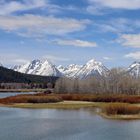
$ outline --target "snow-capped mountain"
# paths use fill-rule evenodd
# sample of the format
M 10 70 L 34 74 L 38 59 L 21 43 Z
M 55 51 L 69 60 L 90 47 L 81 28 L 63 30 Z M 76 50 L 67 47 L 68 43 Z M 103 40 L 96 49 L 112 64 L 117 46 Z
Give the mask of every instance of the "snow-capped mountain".
M 128 71 L 129 73 L 135 77 L 140 77 L 140 62 L 135 62 L 129 66 Z
M 100 62 L 97 61 L 93 59 L 92 59 L 86 63 L 74 76 L 74 77 L 84 79 L 82 78 L 86 78 L 94 75 L 101 75 L 99 76 L 103 75 L 106 75 L 109 70 Z
M 83 67 L 80 65 L 72 64 L 68 66 L 68 69 L 65 73 L 66 76 L 70 77 L 74 77 L 74 75 Z
M 67 67 L 65 67 L 61 65 L 60 64 L 57 68 L 64 76 L 65 72 L 66 71 L 68 70 Z
M 56 65 L 54 65 L 47 60 L 42 61 L 40 60 L 34 60 L 32 61 L 20 66 L 15 66 L 13 69 L 13 70 L 23 73 L 36 75 L 49 76 L 60 76 L 62 75 L 60 71 L 54 66 Z
M 14 66 L 13 70 L 23 73 L 30 74 L 34 73 L 34 71 L 41 63 L 41 61 L 39 60 L 34 60 L 32 61 L 20 66 Z
M 74 76 L 82 67 L 82 66 L 74 64 L 69 65 L 68 67 L 64 67 L 61 65 L 57 67 L 60 72 L 63 73 L 64 76 L 70 77 L 74 77 Z
M 93 59 L 89 61 L 84 65 L 82 66 L 80 65 L 72 64 L 67 67 L 65 67 L 61 65 L 56 68 L 56 66 L 52 64 L 47 60 L 43 61 L 39 60 L 34 60 L 23 65 L 19 66 L 16 66 L 12 69 L 14 70 L 23 73 L 36 75 L 49 76 L 63 76 L 75 78 L 86 78 L 93 75 L 105 75 L 108 70 L 101 62 L 97 62 L 97 61 Z
M 81 79 L 86 78 L 92 76 L 99 76 L 106 75 L 109 71 L 102 63 L 97 61 L 93 59 L 92 59 L 86 63 L 86 64 L 82 66 L 74 64 L 68 65 L 70 66 L 65 67 L 61 65 L 60 65 L 57 67 L 51 63 L 47 60 L 42 61 L 40 60 L 34 60 L 23 65 L 19 66 L 14 66 L 14 67 L 10 69 L 12 69 L 19 72 L 23 73 L 36 75 L 49 76 L 57 76 L 59 77 L 64 76 L 74 78 L 79 78 Z M 129 73 L 135 77 L 140 77 L 140 62 L 134 62 L 132 65 L 131 64 L 127 70 Z M 0 62 L 0 66 L 2 66 L 1 64 Z

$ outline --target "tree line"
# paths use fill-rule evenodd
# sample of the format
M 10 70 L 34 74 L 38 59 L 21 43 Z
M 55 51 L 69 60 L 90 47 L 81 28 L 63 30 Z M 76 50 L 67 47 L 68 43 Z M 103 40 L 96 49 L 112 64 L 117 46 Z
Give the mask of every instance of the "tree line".
M 55 93 L 64 94 L 70 93 L 73 94 L 81 93 L 88 94 L 118 94 L 135 95 L 139 95 L 140 93 L 140 79 L 138 76 L 137 78 L 128 73 L 121 68 L 115 68 L 111 70 L 104 76 L 92 76 L 85 79 L 71 78 L 65 78 L 67 77 L 59 78 L 57 81 L 55 85 Z
M 49 76 L 45 76 L 33 75 L 25 74 L 14 71 L 10 69 L 5 68 L 0 66 L 0 83 L 19 83 L 34 84 L 43 84 L 50 83 L 54 85 L 56 81 L 58 78 L 59 77 Z

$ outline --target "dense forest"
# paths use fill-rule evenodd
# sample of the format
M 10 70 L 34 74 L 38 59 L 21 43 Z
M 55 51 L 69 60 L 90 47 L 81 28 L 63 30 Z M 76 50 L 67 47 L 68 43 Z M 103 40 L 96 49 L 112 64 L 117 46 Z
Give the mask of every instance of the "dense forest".
M 95 76 L 89 77 L 85 79 L 78 79 L 64 78 L 60 78 L 56 83 L 55 88 L 55 92 L 58 93 L 69 93 L 73 94 L 77 93 L 81 93 L 90 94 L 88 93 L 95 94 L 123 94 L 132 95 L 136 95 L 140 94 L 140 78 L 137 78 L 131 75 L 122 69 L 120 68 L 116 68 L 109 71 L 107 75 L 103 76 Z
M 13 70 L 2 67 L 0 67 L 0 83 L 50 83 L 54 84 L 58 78 L 58 77 L 45 76 L 41 76 L 33 75 L 24 74 L 17 72 L 13 71 Z

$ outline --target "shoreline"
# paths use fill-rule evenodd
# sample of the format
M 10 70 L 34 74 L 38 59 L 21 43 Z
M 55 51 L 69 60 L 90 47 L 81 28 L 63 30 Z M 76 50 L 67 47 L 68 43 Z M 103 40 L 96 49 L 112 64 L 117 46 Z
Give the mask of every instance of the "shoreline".
M 42 92 L 46 90 L 47 89 L 0 89 L 0 93 L 4 93 L 13 92 Z
M 0 106 L 5 107 L 21 108 L 30 109 L 77 109 L 86 108 L 97 107 L 97 105 L 98 103 L 91 102 L 81 101 L 61 101 L 63 102 L 51 103 L 18 103 L 4 104 L 0 104 Z
M 103 118 L 117 120 L 140 120 L 140 114 L 134 115 L 108 115 L 104 113 L 99 113 L 99 115 L 103 117 Z
M 93 102 L 79 101 L 61 101 L 63 102 L 53 103 L 40 103 L 36 104 L 32 103 L 21 103 L 5 104 L 0 104 L 0 107 L 8 107 L 13 108 L 30 109 L 64 109 L 68 110 L 73 109 L 86 109 L 95 108 L 101 110 L 100 112 L 96 111 L 95 113 L 106 119 L 119 120 L 139 120 L 140 118 L 140 114 L 132 115 L 107 115 L 106 113 L 102 112 L 102 108 L 110 103 Z M 134 106 L 140 106 L 140 104 L 134 104 Z

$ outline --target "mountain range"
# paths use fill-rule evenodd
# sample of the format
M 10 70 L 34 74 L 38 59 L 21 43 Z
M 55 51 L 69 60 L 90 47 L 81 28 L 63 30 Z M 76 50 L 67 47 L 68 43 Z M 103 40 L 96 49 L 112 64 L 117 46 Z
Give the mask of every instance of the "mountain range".
M 55 65 L 54 65 L 50 62 L 47 60 L 43 60 L 43 61 L 36 59 L 38 60 L 34 60 L 23 65 L 17 66 L 17 65 L 12 68 L 13 70 L 19 72 L 29 74 L 35 75 L 48 76 L 55 76 L 59 77 L 62 76 L 62 73 L 57 69 Z
M 49 61 L 47 59 L 45 60 L 40 60 L 36 59 L 38 60 L 34 60 L 23 65 L 17 66 L 17 65 L 11 68 L 12 69 L 15 71 L 22 73 L 35 75 L 46 76 L 52 76 L 61 77 L 63 76 L 75 78 L 79 78 L 81 79 L 86 78 L 93 75 L 106 75 L 109 71 L 109 69 L 100 62 L 99 62 L 94 59 L 89 60 L 86 64 L 82 65 L 72 64 L 66 67 L 59 65 L 58 67 L 54 65 Z M 138 77 L 140 76 L 140 62 L 135 62 L 129 66 L 126 70 L 128 72 L 133 75 L 133 76 Z

